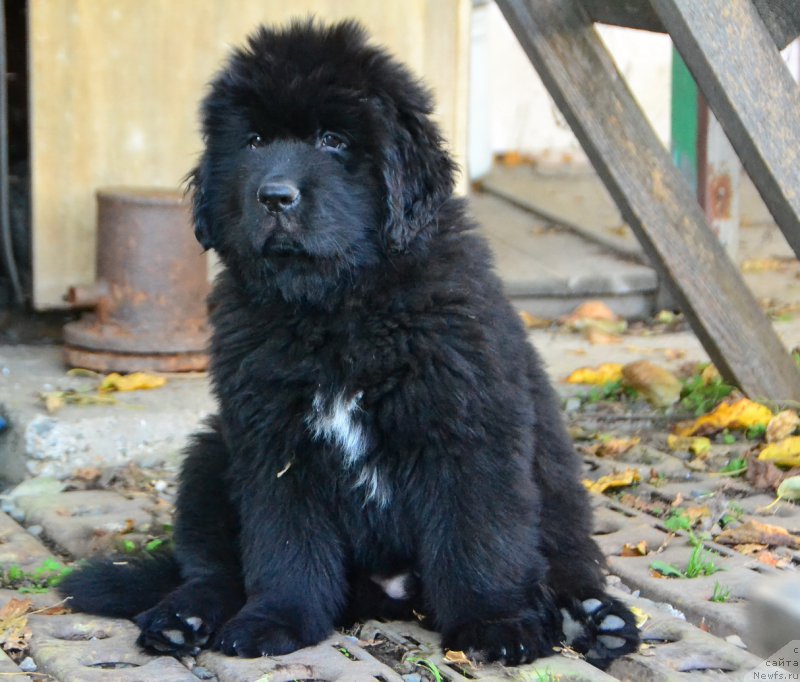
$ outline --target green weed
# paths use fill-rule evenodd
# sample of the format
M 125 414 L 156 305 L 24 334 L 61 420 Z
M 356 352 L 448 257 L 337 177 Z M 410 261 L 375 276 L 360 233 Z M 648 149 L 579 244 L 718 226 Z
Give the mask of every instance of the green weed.
M 58 585 L 64 577 L 72 571 L 72 567 L 67 567 L 54 559 L 46 559 L 37 567 L 32 570 L 28 571 L 17 565 L 10 565 L 0 577 L 0 585 L 6 588 L 17 589 L 21 592 L 33 593 L 38 592 L 43 592 L 50 588 Z
M 434 678 L 435 682 L 443 682 L 444 678 L 441 672 L 435 664 L 427 659 L 419 657 L 415 657 L 406 657 L 404 661 L 426 669 Z
M 731 594 L 731 589 L 723 586 L 717 581 L 714 586 L 713 592 L 711 598 L 710 596 L 710 601 L 720 603 L 724 603 L 730 600 Z
M 650 568 L 666 577 L 677 578 L 693 578 L 711 575 L 723 569 L 715 565 L 711 557 L 711 553 L 705 550 L 701 542 L 697 542 L 693 549 L 685 569 L 681 569 L 672 564 L 661 561 L 654 561 L 650 564 Z
M 701 375 L 704 367 L 700 367 L 697 372 L 685 380 L 681 394 L 681 404 L 697 416 L 705 414 L 713 409 L 724 399 L 733 392 L 735 387 L 724 382 L 721 378 L 717 377 L 709 381 Z

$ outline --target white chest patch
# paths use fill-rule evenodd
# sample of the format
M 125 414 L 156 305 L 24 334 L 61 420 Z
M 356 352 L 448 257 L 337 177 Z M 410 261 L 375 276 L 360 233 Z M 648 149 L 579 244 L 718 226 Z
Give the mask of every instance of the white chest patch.
M 344 457 L 345 463 L 350 466 L 356 463 L 365 454 L 367 447 L 367 442 L 363 427 L 355 418 L 360 409 L 358 404 L 363 394 L 359 392 L 348 399 L 342 392 L 337 395 L 327 403 L 319 392 L 314 395 L 311 412 L 305 420 L 315 438 L 325 440 L 341 449 Z

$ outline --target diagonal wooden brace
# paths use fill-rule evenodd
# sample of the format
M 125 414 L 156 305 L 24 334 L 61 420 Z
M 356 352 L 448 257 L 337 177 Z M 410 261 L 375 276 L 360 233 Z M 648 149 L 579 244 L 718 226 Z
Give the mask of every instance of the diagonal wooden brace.
M 750 0 L 652 0 L 652 5 L 674 42 L 772 215 L 796 254 L 800 257 L 800 89 L 793 80 L 759 14 Z
M 800 400 L 800 373 L 738 272 L 711 231 L 692 191 L 675 169 L 669 155 L 649 125 L 578 0 L 497 0 L 498 6 L 626 219 L 683 309 L 696 334 L 723 376 L 739 385 L 751 398 Z

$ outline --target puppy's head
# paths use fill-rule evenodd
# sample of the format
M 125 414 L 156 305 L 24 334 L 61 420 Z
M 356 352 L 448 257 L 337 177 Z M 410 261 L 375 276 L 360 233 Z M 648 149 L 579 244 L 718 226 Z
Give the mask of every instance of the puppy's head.
M 430 117 L 431 96 L 407 71 L 384 52 L 368 45 L 364 31 L 353 21 L 326 28 L 308 20 L 281 30 L 259 29 L 244 48 L 236 51 L 212 83 L 201 112 L 205 150 L 198 165 L 190 175 L 197 239 L 207 248 L 215 248 L 230 270 L 257 294 L 277 287 L 287 299 L 319 299 L 342 282 L 351 281 L 363 270 L 422 245 L 436 229 L 436 212 L 452 193 L 454 166 Z

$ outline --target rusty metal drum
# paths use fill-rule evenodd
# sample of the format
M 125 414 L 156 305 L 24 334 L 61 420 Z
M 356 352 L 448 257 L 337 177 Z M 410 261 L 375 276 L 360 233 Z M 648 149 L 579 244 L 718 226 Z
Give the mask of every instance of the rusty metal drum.
M 77 321 L 68 323 L 63 330 L 68 364 L 102 371 L 137 371 L 147 369 L 162 371 L 204 370 L 208 361 L 206 351 L 209 334 L 206 305 L 208 289 L 207 258 L 194 237 L 188 205 L 180 192 L 173 190 L 123 187 L 102 189 L 97 192 L 98 228 L 95 283 L 88 286 L 75 286 L 68 291 L 67 298 L 74 306 L 90 309 Z

